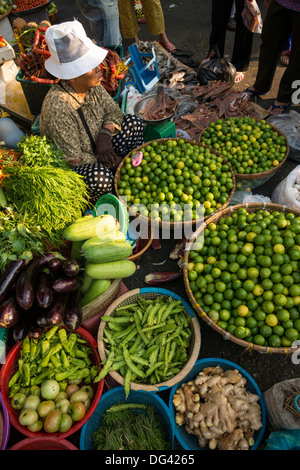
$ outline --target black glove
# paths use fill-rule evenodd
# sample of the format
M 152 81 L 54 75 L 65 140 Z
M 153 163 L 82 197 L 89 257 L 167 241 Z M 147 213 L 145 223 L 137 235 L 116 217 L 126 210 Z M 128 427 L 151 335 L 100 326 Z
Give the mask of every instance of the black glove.
M 111 137 L 111 132 L 107 129 L 104 128 L 100 130 L 97 138 L 95 155 L 99 163 L 101 163 L 109 169 L 113 169 L 115 167 L 116 163 L 117 156 L 114 151 L 112 144 Z

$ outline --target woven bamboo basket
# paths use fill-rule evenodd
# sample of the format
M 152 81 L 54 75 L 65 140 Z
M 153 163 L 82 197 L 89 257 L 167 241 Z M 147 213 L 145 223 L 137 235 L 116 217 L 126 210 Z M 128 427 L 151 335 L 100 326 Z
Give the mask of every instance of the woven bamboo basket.
M 255 183 L 255 187 L 259 186 L 265 182 L 275 174 L 284 164 L 288 157 L 289 152 L 290 148 L 288 140 L 283 132 L 271 123 L 267 123 L 272 127 L 274 131 L 278 132 L 278 134 L 285 137 L 285 140 L 287 149 L 286 154 L 283 160 L 275 167 L 260 173 L 246 174 L 235 173 L 236 182 L 237 188 L 240 182 L 244 186 L 248 181 L 251 188 L 251 182 Z M 207 128 L 205 128 L 201 133 L 199 140 L 201 142 L 203 134 Z M 256 119 L 257 122 L 260 121 Z
M 271 212 L 277 211 L 286 212 L 290 212 L 300 217 L 300 212 L 289 208 L 285 206 L 269 203 L 248 203 L 246 204 L 240 204 L 226 208 L 208 219 L 195 233 L 191 239 L 186 244 L 183 260 L 184 260 L 183 267 L 183 275 L 186 292 L 193 308 L 201 319 L 202 319 L 218 333 L 222 335 L 223 337 L 241 346 L 250 351 L 255 350 L 264 353 L 278 353 L 285 354 L 295 352 L 295 348 L 287 347 L 278 347 L 278 348 L 266 346 L 261 346 L 238 338 L 220 327 L 210 319 L 196 299 L 190 287 L 187 266 L 189 258 L 189 253 L 193 243 L 197 237 L 199 237 L 207 225 L 212 222 L 217 224 L 220 219 L 236 212 L 243 207 L 247 209 L 247 211 L 251 213 L 261 209 L 267 210 Z
M 196 223 L 199 224 L 200 220 L 185 221 L 175 222 L 159 221 L 158 223 L 151 219 L 145 216 L 138 214 L 138 215 L 142 222 L 153 225 L 160 228 L 166 228 L 172 230 L 183 227 L 193 227 Z M 121 175 L 120 172 L 124 164 L 125 159 L 123 159 L 116 171 L 114 182 L 115 193 L 120 200 L 121 198 L 118 189 L 118 184 Z M 233 187 L 230 193 L 228 200 L 218 209 L 213 213 L 214 214 L 228 206 L 232 198 L 235 191 L 236 185 L 236 179 L 234 174 L 232 170 L 231 170 L 233 181 Z M 224 157 L 218 152 L 210 147 L 209 147 L 194 140 L 184 139 L 180 139 L 195 145 L 203 145 L 204 148 L 209 148 L 211 152 L 217 155 L 222 157 L 225 164 L 229 165 L 230 170 L 231 169 L 230 165 Z M 172 139 L 166 138 L 164 139 L 157 139 L 158 144 L 162 143 L 162 144 L 170 140 L 179 140 L 179 138 Z M 135 149 L 135 151 L 141 150 L 148 145 L 152 142 L 147 142 L 140 146 Z M 204 221 L 205 220 L 212 215 L 212 214 L 204 217 Z M 133 152 L 131 151 L 125 158 L 130 156 Z M 128 210 L 130 211 L 130 207 L 131 206 L 127 205 Z
M 111 304 L 116 298 L 120 290 L 121 283 L 122 279 L 114 279 L 109 288 L 101 295 L 91 302 L 86 305 L 82 310 L 83 316 L 83 322 L 95 316 L 102 311 L 108 308 Z
M 152 385 L 137 383 L 131 383 L 130 388 L 133 390 L 142 390 L 152 392 L 158 392 L 167 389 L 171 387 L 183 379 L 192 369 L 199 355 L 201 343 L 201 334 L 199 322 L 197 317 L 187 302 L 186 302 L 176 294 L 165 289 L 151 288 L 138 288 L 128 292 L 117 299 L 112 303 L 105 313 L 106 316 L 113 315 L 115 310 L 118 308 L 126 306 L 136 302 L 137 298 L 142 296 L 146 299 L 154 299 L 158 296 L 162 296 L 165 298 L 171 297 L 177 300 L 181 300 L 185 308 L 186 314 L 191 316 L 190 326 L 192 333 L 189 350 L 190 354 L 189 359 L 180 372 L 169 380 L 164 382 Z M 106 351 L 107 347 L 103 339 L 106 322 L 100 321 L 97 338 L 99 355 L 102 362 L 106 360 Z M 120 385 L 124 385 L 124 379 L 117 371 L 112 371 L 108 374 Z

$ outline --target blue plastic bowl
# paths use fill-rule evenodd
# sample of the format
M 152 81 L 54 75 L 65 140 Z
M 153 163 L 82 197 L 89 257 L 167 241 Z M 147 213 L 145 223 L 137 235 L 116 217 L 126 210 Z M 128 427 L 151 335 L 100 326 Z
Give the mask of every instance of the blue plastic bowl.
M 90 418 L 81 429 L 80 440 L 80 450 L 95 450 L 92 440 L 92 436 L 101 424 L 103 416 L 106 410 L 112 406 L 120 402 L 150 404 L 154 406 L 161 419 L 172 449 L 174 448 L 174 428 L 169 415 L 169 409 L 162 399 L 157 394 L 141 391 L 131 391 L 126 399 L 124 387 L 116 387 L 102 395 L 97 407 Z
M 182 383 L 186 383 L 191 380 L 194 380 L 197 376 L 204 368 L 212 366 L 219 366 L 223 368 L 223 370 L 232 369 L 237 369 L 247 381 L 246 388 L 249 392 L 259 395 L 259 403 L 261 407 L 261 414 L 262 426 L 259 431 L 256 431 L 254 435 L 255 443 L 250 449 L 252 450 L 256 450 L 260 444 L 264 435 L 266 424 L 266 410 L 264 400 L 261 392 L 255 381 L 253 379 L 242 367 L 228 360 L 217 358 L 208 358 L 199 360 L 198 360 L 189 374 L 180 382 L 172 387 L 169 399 L 169 407 L 170 419 L 172 420 L 175 431 L 175 435 L 181 446 L 186 450 L 209 450 L 209 447 L 201 448 L 199 447 L 197 437 L 192 434 L 188 434 L 185 430 L 184 426 L 178 426 L 175 422 L 175 418 L 176 412 L 172 400 L 175 393 Z

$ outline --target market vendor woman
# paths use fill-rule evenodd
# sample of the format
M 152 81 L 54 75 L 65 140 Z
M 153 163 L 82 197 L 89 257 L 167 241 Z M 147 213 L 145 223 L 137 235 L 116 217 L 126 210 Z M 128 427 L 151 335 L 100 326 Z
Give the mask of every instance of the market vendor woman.
M 51 56 L 45 63 L 45 67 L 50 74 L 60 79 L 58 83 L 51 87 L 44 100 L 40 118 L 40 127 L 41 135 L 45 135 L 53 140 L 56 146 L 64 152 L 64 157 L 75 171 L 84 177 L 87 184 L 91 191 L 91 198 L 94 203 L 103 194 L 112 192 L 113 186 L 113 172 L 126 154 L 143 143 L 143 125 L 141 120 L 132 114 L 124 116 L 119 106 L 101 84 L 102 76 L 102 70 L 100 65 L 107 55 L 107 50 L 96 45 L 87 37 L 82 24 L 76 20 L 59 24 L 48 28 L 45 36 Z

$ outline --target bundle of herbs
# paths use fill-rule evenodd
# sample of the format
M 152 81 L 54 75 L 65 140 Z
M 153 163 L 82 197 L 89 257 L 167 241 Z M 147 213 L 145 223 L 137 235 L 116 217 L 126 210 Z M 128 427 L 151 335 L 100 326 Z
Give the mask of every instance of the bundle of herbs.
M 6 177 L 3 182 L 4 191 L 8 201 L 13 201 L 15 205 L 21 213 L 26 214 L 34 220 L 36 226 L 40 226 L 45 232 L 46 238 L 50 242 L 56 245 L 58 239 L 62 240 L 61 231 L 68 225 L 81 216 L 88 204 L 87 195 L 87 187 L 82 177 L 72 170 L 49 165 L 41 166 L 32 166 L 17 164 L 9 166 L 6 170 Z
M 30 257 L 36 253 L 42 253 L 49 250 L 49 247 L 56 249 L 63 243 L 62 231 L 65 227 L 81 216 L 88 206 L 88 189 L 82 177 L 68 167 L 61 151 L 59 151 L 51 140 L 40 136 L 24 136 L 18 146 L 18 153 L 7 149 L 2 149 L 0 155 L 0 204 L 2 208 L 0 214 L 0 270 L 4 272 L 6 264 L 18 257 Z
M 101 425 L 94 433 L 92 438 L 94 447 L 97 450 L 170 450 L 171 445 L 167 438 L 165 430 L 159 417 L 153 405 L 136 403 L 119 403 L 107 409 L 103 417 Z

